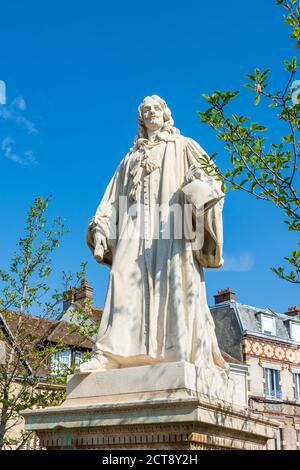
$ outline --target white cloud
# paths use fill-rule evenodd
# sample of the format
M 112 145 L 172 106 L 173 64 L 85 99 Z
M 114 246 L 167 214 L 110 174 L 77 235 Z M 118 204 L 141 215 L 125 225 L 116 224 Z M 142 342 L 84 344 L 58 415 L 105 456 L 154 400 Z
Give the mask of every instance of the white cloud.
M 2 105 L 0 107 L 0 117 L 6 120 L 8 120 L 12 118 L 12 112 L 10 108 L 9 110 L 9 107 Z
M 11 106 L 17 108 L 22 111 L 25 111 L 27 107 L 25 100 L 22 96 L 18 96 L 12 101 Z
M 251 272 L 255 264 L 255 259 L 253 254 L 249 252 L 245 251 L 243 251 L 238 254 L 232 255 L 225 254 L 224 257 L 224 266 L 222 270 L 222 271 L 233 272 Z
M 38 131 L 34 123 L 25 117 L 23 113 L 26 111 L 27 107 L 25 100 L 22 96 L 18 96 L 9 104 L 0 106 L 0 117 L 6 120 L 11 120 L 25 128 L 28 134 L 34 134 L 38 132 Z
M 16 121 L 18 124 L 22 124 L 25 128 L 27 130 L 28 134 L 35 134 L 38 132 L 33 122 L 30 121 L 23 116 L 18 116 L 16 117 Z
M 30 163 L 36 163 L 36 161 L 32 151 L 31 150 L 27 150 L 22 154 L 24 155 L 19 155 L 13 150 L 14 141 L 9 135 L 2 140 L 1 145 L 1 150 L 2 150 L 5 157 L 10 160 L 22 165 L 26 165 Z
M 1 144 L 1 148 L 6 158 L 8 158 L 8 159 L 16 162 L 21 164 L 23 163 L 21 158 L 16 154 L 13 151 L 13 145 L 14 141 L 9 136 L 5 138 L 4 138 Z
M 38 131 L 34 123 L 27 118 L 24 113 L 27 109 L 27 105 L 24 97 L 20 95 L 14 98 L 9 104 L 5 105 L 0 105 L 0 117 L 6 121 L 10 121 L 15 124 L 22 129 L 25 130 L 27 135 L 34 135 L 38 133 Z M 32 150 L 25 150 L 21 155 L 16 153 L 13 148 L 14 146 L 14 141 L 11 137 L 7 136 L 2 140 L 1 145 L 1 149 L 5 157 L 15 162 L 23 165 L 31 163 L 36 163 L 36 160 L 33 154 Z

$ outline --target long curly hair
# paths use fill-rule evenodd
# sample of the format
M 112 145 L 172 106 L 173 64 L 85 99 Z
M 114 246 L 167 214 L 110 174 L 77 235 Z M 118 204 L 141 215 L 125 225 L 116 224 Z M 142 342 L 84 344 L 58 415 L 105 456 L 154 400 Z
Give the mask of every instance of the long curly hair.
M 143 107 L 147 101 L 151 100 L 157 102 L 161 107 L 163 111 L 164 124 L 162 130 L 171 134 L 178 134 L 179 132 L 174 126 L 174 122 L 172 117 L 171 112 L 166 103 L 162 98 L 157 95 L 154 95 L 145 97 L 141 103 L 138 108 L 138 134 L 135 141 L 140 138 L 147 138 L 147 130 L 144 124 L 143 117 Z

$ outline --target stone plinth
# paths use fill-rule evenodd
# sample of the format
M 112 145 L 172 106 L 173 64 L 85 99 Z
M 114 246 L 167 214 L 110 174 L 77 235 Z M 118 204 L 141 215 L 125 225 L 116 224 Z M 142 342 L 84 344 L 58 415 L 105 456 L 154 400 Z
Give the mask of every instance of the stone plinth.
M 99 399 L 104 403 L 110 402 L 117 403 L 132 401 L 148 400 L 154 398 L 166 399 L 177 398 L 184 398 L 198 395 L 209 396 L 213 399 L 218 399 L 222 397 L 223 401 L 231 401 L 234 384 L 231 378 L 225 391 L 224 389 L 224 382 L 220 380 L 218 376 L 215 378 L 214 383 L 208 383 L 204 371 L 192 364 L 185 362 L 174 362 L 154 365 L 110 370 L 103 372 L 84 374 L 76 374 L 68 377 L 67 388 L 67 399 L 65 404 L 71 405 L 79 403 L 99 403 Z
M 243 449 L 252 450 L 270 448 L 279 423 L 246 412 L 243 408 L 233 406 L 223 401 L 212 400 L 199 393 L 198 373 L 194 365 L 182 362 L 177 363 L 112 370 L 84 375 L 70 376 L 67 387 L 67 398 L 62 406 L 23 412 L 27 430 L 36 431 L 41 441 L 41 446 L 50 449 L 103 449 L 107 450 L 134 449 L 184 450 L 193 449 Z

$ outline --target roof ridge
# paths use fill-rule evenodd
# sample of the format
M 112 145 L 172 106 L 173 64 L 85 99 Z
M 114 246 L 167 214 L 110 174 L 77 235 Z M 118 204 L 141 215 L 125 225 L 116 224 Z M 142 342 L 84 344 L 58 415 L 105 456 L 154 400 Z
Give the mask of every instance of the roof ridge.
M 254 307 L 256 306 L 246 304 L 239 302 L 236 301 L 236 305 L 238 306 L 245 307 L 252 309 L 258 312 L 264 312 L 270 311 L 274 314 L 278 316 L 283 315 L 283 314 L 277 312 L 272 309 L 273 308 L 267 307 L 263 308 L 259 307 Z

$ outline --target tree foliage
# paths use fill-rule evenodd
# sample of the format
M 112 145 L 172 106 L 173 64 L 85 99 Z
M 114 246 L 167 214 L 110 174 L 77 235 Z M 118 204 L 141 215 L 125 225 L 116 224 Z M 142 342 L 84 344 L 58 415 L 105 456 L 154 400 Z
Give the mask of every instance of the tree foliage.
M 245 191 L 258 199 L 270 202 L 280 209 L 284 211 L 286 223 L 289 231 L 299 232 L 300 228 L 299 170 L 300 144 L 299 136 L 300 126 L 300 81 L 296 81 L 296 74 L 300 66 L 297 57 L 284 61 L 284 67 L 288 77 L 279 91 L 270 89 L 269 83 L 270 77 L 270 69 L 260 70 L 256 68 L 253 73 L 247 75 L 248 82 L 244 85 L 254 93 L 254 105 L 267 106 L 274 110 L 276 118 L 284 130 L 280 138 L 273 139 L 268 123 L 261 123 L 253 122 L 249 116 L 233 114 L 229 111 L 240 91 L 215 91 L 211 94 L 203 94 L 209 106 L 205 111 L 198 112 L 202 122 L 207 124 L 215 131 L 218 138 L 224 142 L 225 148 L 229 157 L 227 171 L 222 171 L 210 163 L 208 158 L 204 155 L 202 163 L 205 170 L 221 179 L 225 188 Z M 277 4 L 283 7 L 286 13 L 284 21 L 292 28 L 291 38 L 296 39 L 296 47 L 300 48 L 300 5 L 298 0 L 277 0 Z M 294 249 L 291 255 L 285 258 L 286 267 L 271 268 L 278 276 L 292 283 L 300 284 L 300 242 L 298 247 Z M 214 154 L 212 159 L 216 159 L 218 154 Z
M 25 409 L 59 404 L 64 399 L 66 375 L 72 372 L 72 368 L 67 367 L 58 374 L 53 372 L 50 366 L 53 355 L 66 349 L 65 336 L 56 337 L 54 342 L 41 342 L 42 332 L 46 321 L 59 320 L 61 315 L 61 304 L 65 294 L 70 288 L 74 288 L 85 275 L 86 263 L 82 263 L 80 269 L 74 274 L 62 272 L 61 289 L 50 290 L 50 282 L 52 271 L 52 261 L 51 256 L 59 246 L 66 230 L 62 220 L 58 217 L 50 225 L 47 221 L 46 216 L 50 198 L 37 197 L 28 212 L 24 233 L 17 243 L 17 251 L 13 256 L 9 268 L 0 270 L 0 347 L 0 408 L 0 449 L 22 449 L 31 437 L 30 433 L 23 430 L 21 412 Z M 78 347 L 85 338 L 94 334 L 97 328 L 90 320 L 90 305 L 86 304 L 74 311 L 74 320 L 69 324 L 65 335 L 78 332 Z M 38 316 L 30 316 L 33 309 L 37 310 Z

